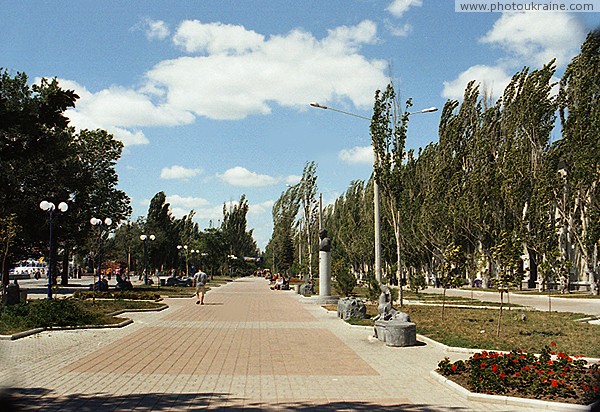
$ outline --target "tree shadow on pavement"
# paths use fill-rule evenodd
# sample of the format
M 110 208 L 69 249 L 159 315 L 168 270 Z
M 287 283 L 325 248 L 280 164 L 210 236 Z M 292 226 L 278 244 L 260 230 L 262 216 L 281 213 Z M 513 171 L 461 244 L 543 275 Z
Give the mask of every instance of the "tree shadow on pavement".
M 39 388 L 5 388 L 0 393 L 0 411 L 4 412 L 43 411 L 68 411 L 87 412 L 110 411 L 185 411 L 216 411 L 220 410 L 235 411 L 262 411 L 266 410 L 289 411 L 338 411 L 342 410 L 361 411 L 391 411 L 436 412 L 467 412 L 468 409 L 460 407 L 447 407 L 435 405 L 399 403 L 390 403 L 380 404 L 376 402 L 364 401 L 343 401 L 329 402 L 321 400 L 294 401 L 273 403 L 247 400 L 240 398 L 234 397 L 226 393 L 185 393 L 181 394 L 167 393 L 144 393 L 124 395 L 112 395 L 108 393 L 84 394 L 76 394 L 64 396 L 56 396 L 51 389 Z

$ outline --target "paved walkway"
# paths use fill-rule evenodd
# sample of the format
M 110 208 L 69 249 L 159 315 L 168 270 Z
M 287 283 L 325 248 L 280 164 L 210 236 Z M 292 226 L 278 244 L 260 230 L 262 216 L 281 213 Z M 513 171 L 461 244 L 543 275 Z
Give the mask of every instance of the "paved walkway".
M 369 337 L 371 329 L 350 326 L 319 306 L 300 302 L 304 298 L 289 291 L 271 291 L 266 281 L 260 278 L 243 278 L 209 291 L 204 305 L 196 305 L 194 299 L 165 299 L 170 308 L 161 312 L 129 313 L 135 323 L 120 329 L 99 329 L 45 332 L 14 341 L 0 341 L 0 383 L 13 388 L 12 393 L 32 410 L 56 411 L 186 411 L 227 409 L 232 410 L 323 410 L 492 411 L 535 411 L 526 408 L 468 401 L 431 377 L 430 372 L 445 355 L 454 360 L 466 355 L 445 353 L 439 345 L 430 342 L 407 348 L 391 348 Z

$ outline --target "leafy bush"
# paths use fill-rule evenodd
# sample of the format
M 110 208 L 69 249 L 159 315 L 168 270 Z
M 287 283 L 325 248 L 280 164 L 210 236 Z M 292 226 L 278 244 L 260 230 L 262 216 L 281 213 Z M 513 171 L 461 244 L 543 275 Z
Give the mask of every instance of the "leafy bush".
M 377 301 L 381 293 L 381 289 L 379 283 L 376 279 L 374 275 L 372 273 L 368 273 L 366 279 L 368 288 L 366 294 L 366 298 L 371 301 Z
M 103 322 L 104 316 L 86 310 L 74 299 L 67 298 L 65 299 L 45 299 L 35 300 L 18 304 L 13 306 L 5 306 L 0 309 L 0 330 L 8 332 L 30 328 L 60 326 L 72 326 L 98 324 Z
M 573 358 L 561 352 L 557 354 L 546 345 L 539 356 L 516 350 L 506 354 L 495 352 L 486 352 L 476 353 L 466 361 L 459 361 L 451 363 L 447 357 L 438 364 L 438 371 L 443 375 L 452 378 L 457 376 L 459 383 L 465 381 L 471 391 L 482 393 L 568 401 L 585 404 L 592 403 L 600 398 L 600 363 L 593 364 L 588 366 L 588 362 L 579 356 Z M 555 346 L 555 342 L 550 345 Z
M 351 271 L 347 264 L 340 260 L 337 260 L 333 266 L 334 286 L 338 292 L 346 297 L 350 296 L 357 284 L 357 280 L 355 276 Z
M 420 289 L 421 290 L 425 289 L 427 285 L 426 284 L 426 279 L 424 274 L 420 272 L 418 273 L 411 273 L 409 276 L 409 282 L 410 288 L 414 293 L 418 293 Z

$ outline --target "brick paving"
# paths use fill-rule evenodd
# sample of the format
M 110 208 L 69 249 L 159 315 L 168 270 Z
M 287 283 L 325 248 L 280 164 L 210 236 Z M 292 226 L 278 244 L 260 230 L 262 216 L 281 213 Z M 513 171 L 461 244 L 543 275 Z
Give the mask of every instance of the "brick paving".
M 160 312 L 140 312 L 124 314 L 135 322 L 120 329 L 97 329 L 44 332 L 14 341 L 0 341 L 0 383 L 7 387 L 20 405 L 28 410 L 59 411 L 168 411 L 227 410 L 323 410 L 494 411 L 533 411 L 537 409 L 469 401 L 433 379 L 429 374 L 446 355 L 456 359 L 467 355 L 445 353 L 439 345 L 421 342 L 417 347 L 391 348 L 372 338 L 370 328 L 352 327 L 317 305 L 302 303 L 302 297 L 290 291 L 272 291 L 262 278 L 244 278 L 208 291 L 205 305 L 195 305 L 195 299 L 164 299 L 170 308 Z

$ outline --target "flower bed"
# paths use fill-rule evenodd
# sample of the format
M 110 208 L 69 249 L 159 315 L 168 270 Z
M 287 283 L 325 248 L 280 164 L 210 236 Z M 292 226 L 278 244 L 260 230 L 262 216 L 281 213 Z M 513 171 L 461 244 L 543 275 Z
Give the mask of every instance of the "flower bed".
M 453 363 L 446 358 L 438 363 L 438 372 L 442 375 L 473 392 L 488 394 L 511 396 L 588 405 L 600 399 L 600 362 L 589 365 L 581 356 L 571 357 L 561 352 L 555 353 L 552 349 L 556 344 L 551 342 L 551 346 L 546 346 L 539 356 L 516 349 L 509 353 L 487 352 L 476 353 L 466 361 L 459 360 Z

